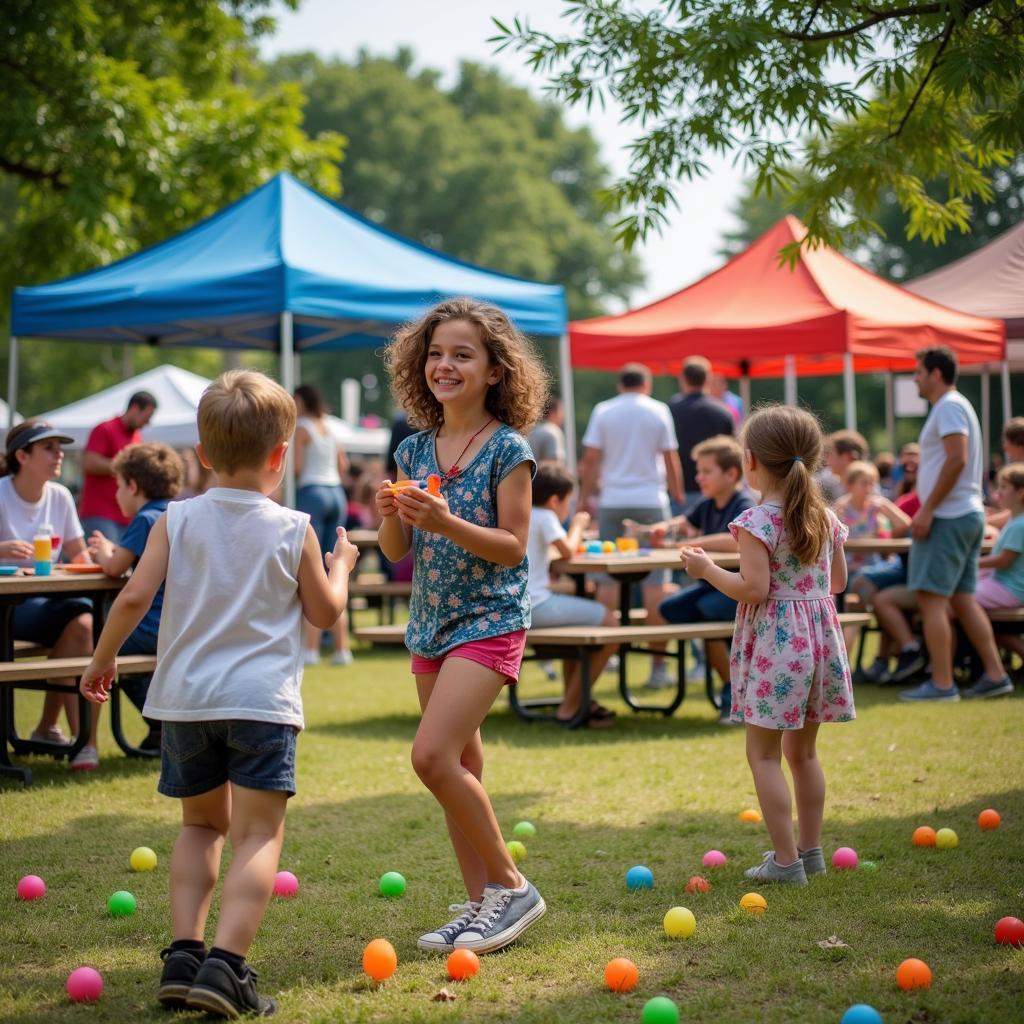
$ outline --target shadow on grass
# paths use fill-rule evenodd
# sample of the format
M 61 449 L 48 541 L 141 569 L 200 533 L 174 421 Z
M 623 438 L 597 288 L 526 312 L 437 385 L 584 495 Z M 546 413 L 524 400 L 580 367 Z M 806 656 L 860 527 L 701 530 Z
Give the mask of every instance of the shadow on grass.
M 871 1002 L 887 1020 L 1012 1020 L 1024 995 L 1024 972 L 1011 966 L 1020 955 L 994 946 L 991 929 L 998 916 L 1019 911 L 1019 888 L 1024 866 L 1024 788 L 1009 786 L 936 811 L 930 823 L 956 828 L 962 844 L 954 851 L 913 848 L 909 838 L 921 815 L 880 816 L 842 826 L 826 823 L 826 848 L 849 844 L 880 870 L 830 873 L 803 889 L 765 888 L 770 911 L 756 919 L 737 909 L 739 896 L 756 887 L 741 874 L 767 844 L 764 826 L 742 826 L 733 814 L 672 810 L 630 828 L 540 816 L 524 868 L 548 900 L 549 914 L 517 946 L 485 960 L 481 973 L 444 1012 L 445 1021 L 590 1022 L 637 1020 L 645 999 L 662 992 L 686 1007 L 689 1020 L 834 1022 L 851 1002 Z M 303 887 L 298 899 L 273 901 L 253 952 L 266 992 L 282 1000 L 282 1019 L 386 1021 L 438 1019 L 428 1003 L 444 982 L 443 958 L 418 952 L 415 936 L 439 923 L 460 888 L 438 809 L 426 793 L 386 795 L 292 807 L 281 866 L 296 871 Z M 63 1000 L 63 984 L 69 969 L 93 957 L 108 981 L 99 1012 L 105 1021 L 169 1020 L 153 1001 L 159 949 L 169 935 L 166 863 L 178 829 L 151 816 L 85 813 L 46 832 L 0 844 L 6 884 L 29 870 L 44 875 L 51 888 L 43 904 L 15 904 L 0 922 L 0 945 L 9 952 L 0 968 L 0 991 L 8 1024 L 79 1020 L 86 1011 Z M 400 966 L 396 978 L 379 988 L 368 986 L 360 972 L 361 950 L 375 936 L 388 936 L 397 948 Z M 642 983 L 632 995 L 613 996 L 602 989 L 601 974 L 608 958 L 628 955 L 640 965 Z M 931 992 L 900 994 L 893 983 L 894 966 L 911 954 L 930 962 L 937 980 Z M 659 930 L 667 906 L 689 905 L 698 917 L 698 936 L 689 943 L 670 943 Z M 714 887 L 705 895 L 683 895 L 683 887 L 710 846 L 730 857 L 726 868 L 708 873 Z M 495 810 L 506 825 L 537 810 L 543 792 L 497 793 Z M 116 887 L 135 890 L 141 906 L 135 917 L 115 922 L 103 910 L 104 897 Z M 126 854 L 142 841 L 156 849 L 162 864 L 152 875 L 129 875 Z M 402 900 L 384 900 L 375 889 L 384 870 L 401 870 L 410 884 Z M 628 893 L 623 875 L 633 863 L 645 863 L 655 874 L 654 890 Z M 999 807 L 1007 824 L 996 832 L 979 832 L 974 819 L 983 806 Z M 816 944 L 835 933 L 850 947 L 825 951 Z M 151 967 L 128 965 L 142 954 Z

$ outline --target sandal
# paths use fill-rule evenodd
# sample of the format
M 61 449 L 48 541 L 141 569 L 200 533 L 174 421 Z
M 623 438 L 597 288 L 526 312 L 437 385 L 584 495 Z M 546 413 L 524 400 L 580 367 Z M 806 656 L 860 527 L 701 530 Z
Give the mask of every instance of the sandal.
M 611 726 L 617 717 L 616 712 L 600 704 L 596 701 L 591 701 L 588 718 L 585 724 L 587 728 L 605 728 Z M 564 719 L 556 717 L 558 724 L 565 728 L 569 728 L 572 719 Z

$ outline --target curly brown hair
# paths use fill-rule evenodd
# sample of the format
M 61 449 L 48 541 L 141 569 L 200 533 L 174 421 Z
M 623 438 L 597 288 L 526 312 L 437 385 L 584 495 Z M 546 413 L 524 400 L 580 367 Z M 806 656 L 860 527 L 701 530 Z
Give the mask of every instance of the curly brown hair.
M 181 490 L 184 482 L 185 471 L 184 462 L 175 450 L 163 443 L 151 442 L 127 446 L 116 454 L 111 464 L 111 471 L 127 483 L 134 481 L 142 495 L 150 500 L 174 498 Z
M 477 328 L 492 365 L 502 369 L 501 378 L 487 390 L 484 407 L 496 419 L 521 432 L 530 428 L 540 419 L 550 392 L 550 375 L 530 342 L 498 307 L 469 298 L 454 298 L 439 303 L 418 320 L 400 328 L 384 352 L 384 361 L 395 399 L 408 416 L 410 423 L 421 429 L 439 428 L 444 422 L 443 406 L 430 391 L 425 378 L 425 367 L 429 346 L 437 326 L 445 322 L 466 321 Z

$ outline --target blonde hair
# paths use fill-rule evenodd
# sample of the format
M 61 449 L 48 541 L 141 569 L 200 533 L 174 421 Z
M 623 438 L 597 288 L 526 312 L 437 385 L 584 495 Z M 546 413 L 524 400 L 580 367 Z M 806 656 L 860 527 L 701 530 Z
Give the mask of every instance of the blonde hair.
M 293 398 L 278 384 L 260 372 L 249 370 L 232 370 L 222 374 L 203 392 L 198 409 L 198 429 L 205 456 L 214 470 L 232 473 L 242 469 L 262 468 L 270 452 L 279 444 L 288 440 L 295 431 L 296 408 Z
M 880 476 L 878 468 L 870 462 L 863 460 L 859 460 L 851 463 L 847 468 L 844 475 L 844 482 L 846 486 L 850 486 L 858 480 L 865 477 L 869 477 L 876 483 L 880 481 Z
M 811 564 L 817 559 L 830 537 L 832 529 L 830 514 L 814 476 L 822 461 L 823 437 L 819 422 L 811 413 L 795 407 L 775 405 L 760 408 L 748 419 L 743 432 L 743 447 L 751 452 L 766 472 L 782 484 L 784 525 L 792 551 L 802 564 Z
M 1024 462 L 1014 462 L 1006 465 L 999 471 L 998 478 L 1000 482 L 1004 481 L 1016 490 L 1024 489 Z
M 433 333 L 440 324 L 463 320 L 477 329 L 492 366 L 501 367 L 501 377 L 489 387 L 485 397 L 485 408 L 496 419 L 521 432 L 531 428 L 540 418 L 550 391 L 550 375 L 528 340 L 498 307 L 468 298 L 454 298 L 439 303 L 418 320 L 400 328 L 384 352 L 384 362 L 396 401 L 406 412 L 411 424 L 421 429 L 437 428 L 444 424 L 444 411 L 427 384 L 424 370 Z
M 694 446 L 690 453 L 690 457 L 695 461 L 701 457 L 712 457 L 723 472 L 734 468 L 742 477 L 743 467 L 742 458 L 743 450 L 735 438 L 729 435 L 716 435 L 705 440 Z

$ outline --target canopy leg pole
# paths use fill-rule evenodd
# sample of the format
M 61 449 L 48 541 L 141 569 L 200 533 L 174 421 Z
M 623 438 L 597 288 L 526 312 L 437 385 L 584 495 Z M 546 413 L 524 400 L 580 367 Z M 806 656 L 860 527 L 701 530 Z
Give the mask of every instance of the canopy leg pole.
M 889 439 L 890 449 L 896 454 L 897 442 L 894 403 L 894 373 L 890 370 L 885 373 L 885 417 L 886 433 Z
M 847 430 L 857 431 L 856 394 L 853 355 L 849 352 L 845 352 L 843 358 L 843 375 L 845 414 L 845 425 Z
M 990 441 L 991 399 L 990 372 L 986 366 L 981 375 L 981 416 L 984 468 L 984 472 L 987 474 L 991 454 Z
M 748 417 L 751 413 L 751 383 L 749 373 L 749 363 L 745 360 L 740 363 L 741 374 L 739 382 L 741 400 L 743 408 L 743 414 L 744 418 Z
M 291 312 L 282 312 L 280 320 L 280 343 L 279 366 L 282 387 L 291 395 L 294 391 L 296 366 L 293 342 L 293 318 Z M 284 504 L 291 508 L 295 508 L 295 483 L 293 453 L 290 446 L 287 455 L 286 471 L 284 477 Z
M 559 356 L 561 396 L 564 413 L 564 431 L 566 443 L 566 467 L 571 476 L 575 476 L 577 467 L 576 428 L 570 342 L 568 333 L 562 333 L 559 342 Z
M 8 419 L 7 428 L 10 429 L 14 424 L 15 418 L 18 387 L 18 337 L 11 335 L 9 341 L 8 402 Z
M 795 363 L 795 357 L 791 355 L 784 356 L 784 403 L 788 406 L 796 407 L 797 403 L 797 381 Z
M 1004 423 L 1012 417 L 1011 400 L 1011 386 L 1009 364 L 1007 360 L 1004 360 L 1001 365 L 1000 371 L 1002 398 L 1002 407 Z

